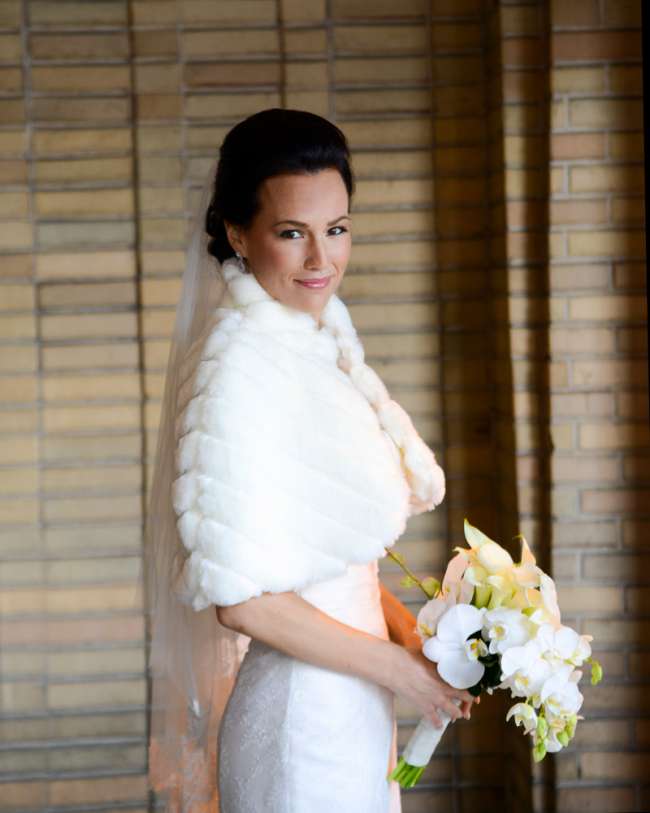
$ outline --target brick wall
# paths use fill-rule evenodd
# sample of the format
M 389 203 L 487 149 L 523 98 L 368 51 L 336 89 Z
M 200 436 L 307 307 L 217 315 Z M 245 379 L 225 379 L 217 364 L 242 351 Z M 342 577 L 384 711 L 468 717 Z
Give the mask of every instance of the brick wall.
M 143 468 L 143 331 L 137 307 L 140 285 L 137 272 L 134 122 L 132 106 L 132 46 L 129 41 L 127 5 L 119 2 L 1 2 L 0 7 L 1 96 L 0 165 L 2 188 L 0 361 L 2 370 L 0 543 L 2 590 L 2 713 L 0 719 L 0 809 L 9 810 L 109 809 L 123 802 L 133 811 L 145 810 L 144 748 L 146 681 L 144 672 L 143 623 L 135 588 L 140 565 Z
M 561 580 L 560 601 L 583 632 L 593 633 L 606 673 L 604 686 L 584 689 L 587 716 L 574 747 L 557 760 L 557 796 L 559 809 L 644 810 L 650 805 L 644 764 L 648 759 L 647 648 L 648 578 L 642 566 L 648 513 L 648 402 L 645 279 L 640 23 L 640 4 L 606 1 L 601 3 L 555 4 L 552 17 L 552 88 L 550 230 L 549 235 L 551 314 L 549 329 L 552 376 L 549 396 L 554 450 L 550 466 L 554 569 Z
M 639 29 L 638 4 L 605 0 L 521 4 L 473 0 L 372 0 L 242 0 L 236 3 L 193 0 L 0 0 L 0 309 L 0 581 L 0 811 L 146 810 L 146 681 L 139 590 L 142 514 L 153 456 L 169 336 L 183 263 L 186 231 L 202 179 L 225 132 L 241 117 L 272 104 L 304 108 L 332 117 L 350 138 L 358 180 L 353 256 L 341 288 L 370 360 L 437 453 L 449 476 L 449 496 L 438 511 L 412 519 L 398 547 L 420 574 L 438 573 L 462 535 L 463 515 L 505 543 L 521 529 L 558 580 L 567 619 L 593 635 L 607 676 L 600 687 L 586 690 L 585 716 L 573 747 L 533 770 L 524 738 L 503 724 L 504 698 L 487 698 L 472 721 L 449 731 L 417 791 L 403 793 L 404 813 L 490 809 L 579 811 L 642 810 L 650 806 L 643 773 L 650 729 L 644 691 L 648 664 L 647 613 L 648 454 Z M 417 611 L 420 599 L 399 586 L 400 573 L 382 560 L 383 580 Z M 399 703 L 400 744 L 408 740 L 418 713 Z

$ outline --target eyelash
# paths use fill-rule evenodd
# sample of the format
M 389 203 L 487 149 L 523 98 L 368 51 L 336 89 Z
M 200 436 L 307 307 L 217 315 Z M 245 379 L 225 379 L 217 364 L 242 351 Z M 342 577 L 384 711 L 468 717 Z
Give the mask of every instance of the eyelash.
M 298 229 L 289 229 L 284 231 L 280 233 L 280 237 L 284 237 L 285 235 L 294 232 L 300 233 Z M 342 231 L 338 234 L 331 236 L 337 236 L 348 231 L 347 227 L 341 226 L 335 226 L 331 229 L 341 229 Z M 290 237 L 286 239 L 291 239 Z

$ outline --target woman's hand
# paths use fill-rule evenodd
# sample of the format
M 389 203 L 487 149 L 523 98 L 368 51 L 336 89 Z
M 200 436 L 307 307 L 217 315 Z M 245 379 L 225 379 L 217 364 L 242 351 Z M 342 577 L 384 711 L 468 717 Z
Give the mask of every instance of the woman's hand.
M 471 706 L 475 699 L 468 691 L 453 688 L 440 677 L 435 663 L 430 660 L 422 653 L 421 646 L 401 646 L 394 651 L 399 654 L 393 670 L 392 690 L 414 704 L 425 717 L 437 727 L 443 726 L 440 714 L 443 710 L 453 721 L 464 717 L 469 720 Z M 454 698 L 461 701 L 460 707 L 453 702 Z
M 397 687 L 392 690 L 404 696 L 416 705 L 426 717 L 437 726 L 443 725 L 439 715 L 440 710 L 445 710 L 453 720 L 463 717 L 469 720 L 473 701 L 480 702 L 466 691 L 457 690 L 447 684 L 438 674 L 436 665 L 422 654 L 422 641 L 416 630 L 417 619 L 403 603 L 380 581 L 381 597 L 382 605 L 391 641 L 398 644 L 401 651 L 395 671 Z M 453 697 L 461 700 L 460 708 L 451 701 Z

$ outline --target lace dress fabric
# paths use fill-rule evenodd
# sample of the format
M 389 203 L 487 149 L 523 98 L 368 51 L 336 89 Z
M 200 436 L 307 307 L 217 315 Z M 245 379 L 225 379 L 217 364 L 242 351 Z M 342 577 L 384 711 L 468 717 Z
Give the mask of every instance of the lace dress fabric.
M 222 719 L 218 738 L 218 777 L 221 813 L 401 813 L 399 785 L 386 777 L 395 765 L 397 744 L 393 692 L 375 683 L 295 659 L 255 639 L 251 639 Z M 388 632 L 381 604 L 378 577 L 378 560 L 365 564 L 350 564 L 344 575 L 312 585 L 298 592 L 307 601 L 338 620 L 387 640 Z

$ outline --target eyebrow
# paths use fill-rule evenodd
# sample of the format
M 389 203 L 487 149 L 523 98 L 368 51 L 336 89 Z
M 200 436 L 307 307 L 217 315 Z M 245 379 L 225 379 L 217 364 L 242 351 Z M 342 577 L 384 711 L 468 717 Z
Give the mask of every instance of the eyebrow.
M 300 221 L 290 220 L 282 220 L 273 224 L 273 226 L 277 226 L 281 224 L 286 223 L 302 227 L 306 227 L 309 225 Z M 343 219 L 352 219 L 347 215 L 343 215 L 327 223 L 328 226 L 331 226 Z

